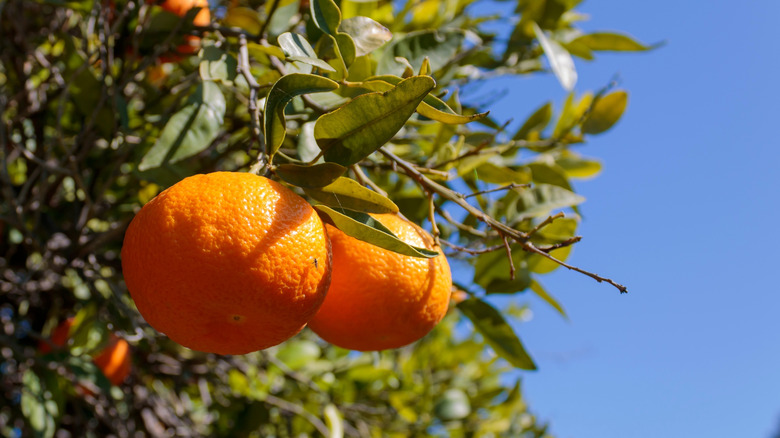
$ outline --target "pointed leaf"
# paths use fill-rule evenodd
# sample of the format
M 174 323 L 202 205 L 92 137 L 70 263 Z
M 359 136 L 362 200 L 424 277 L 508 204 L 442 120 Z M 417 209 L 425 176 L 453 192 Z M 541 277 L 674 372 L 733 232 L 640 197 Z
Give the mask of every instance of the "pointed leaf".
M 638 42 L 629 36 L 616 33 L 604 32 L 596 32 L 578 37 L 571 42 L 573 44 L 582 44 L 591 50 L 600 51 L 645 51 L 655 48 L 652 46 L 648 46 Z
M 333 209 L 324 205 L 315 205 L 314 208 L 319 212 L 325 215 L 334 226 L 346 234 L 357 239 L 400 254 L 414 257 L 429 258 L 438 256 L 439 252 L 412 246 L 400 240 L 387 228 L 368 214 L 342 209 Z
M 282 180 L 299 187 L 308 188 L 314 188 L 327 186 L 337 180 L 346 170 L 346 168 L 335 163 L 322 163 L 313 165 L 283 164 L 276 167 L 275 172 Z
M 237 59 L 223 50 L 215 46 L 207 46 L 203 48 L 200 56 L 201 60 L 199 66 L 200 77 L 205 81 L 217 81 L 230 84 L 237 76 Z
M 352 179 L 344 177 L 340 177 L 330 184 L 324 187 L 318 188 L 304 188 L 305 192 L 314 199 L 326 205 L 342 209 L 346 208 L 351 210 L 369 213 L 398 213 L 398 208 L 391 200 L 384 196 L 361 185 Z
M 533 360 L 527 352 L 512 328 L 498 311 L 488 303 L 477 298 L 472 297 L 457 304 L 458 309 L 471 320 L 475 328 L 485 339 L 498 355 L 506 360 L 512 365 L 518 368 L 528 370 L 536 370 L 537 368 Z
M 598 134 L 606 131 L 612 127 L 620 118 L 625 110 L 627 105 L 628 96 L 627 92 L 621 90 L 603 96 L 595 101 L 586 119 L 582 125 L 582 132 L 589 134 Z
M 570 191 L 554 185 L 543 184 L 539 184 L 531 188 L 518 191 L 519 197 L 516 203 L 517 211 L 522 217 L 531 217 L 546 214 L 552 210 L 577 205 L 584 202 L 585 198 Z
M 227 27 L 234 27 L 242 29 L 252 34 L 257 35 L 259 34 L 262 28 L 262 23 L 259 14 L 256 10 L 246 7 L 230 7 L 227 12 L 223 20 L 222 24 Z
M 341 22 L 341 13 L 336 3 L 332 0 L 312 0 L 310 3 L 311 16 L 314 23 L 320 30 L 329 35 L 335 36 L 338 31 L 338 28 Z
M 264 133 L 271 158 L 281 146 L 286 134 L 286 122 L 284 114 L 284 108 L 294 97 L 303 94 L 330 91 L 338 88 L 338 83 L 324 77 L 310 74 L 292 73 L 282 77 L 274 83 L 267 97 L 264 112 Z
M 537 281 L 533 280 L 531 283 L 530 288 L 533 292 L 557 311 L 566 319 L 568 320 L 568 317 L 565 311 L 559 302 L 544 289 Z
M 490 112 L 478 113 L 471 115 L 462 115 L 458 114 L 453 110 L 443 101 L 432 94 L 427 94 L 416 110 L 418 113 L 430 119 L 447 124 L 463 124 L 482 119 L 487 116 Z M 361 87 L 374 91 L 385 91 L 391 89 L 393 85 L 397 85 L 403 79 L 397 76 L 391 75 L 380 75 L 371 77 L 361 84 Z
M 541 133 L 548 125 L 551 119 L 553 111 L 552 102 L 548 102 L 536 110 L 523 124 L 519 130 L 515 134 L 512 139 L 515 140 L 523 140 L 527 139 L 530 133 L 535 131 Z
M 427 30 L 412 32 L 392 42 L 384 49 L 376 70 L 378 74 L 392 74 L 400 76 L 404 70 L 403 66 L 395 61 L 395 57 L 402 57 L 408 60 L 415 71 L 419 71 L 426 57 L 428 57 L 431 71 L 436 72 L 443 68 L 458 54 L 465 39 L 464 31 L 457 29 L 449 29 L 445 30 Z
M 385 27 L 379 23 L 368 17 L 362 16 L 358 16 L 343 20 L 340 24 L 339 30 L 351 36 L 354 42 L 356 50 L 356 56 L 363 56 L 382 46 L 392 39 L 392 33 Z
M 577 74 L 572 57 L 560 44 L 555 41 L 548 38 L 537 24 L 533 22 L 533 28 L 538 39 L 548 59 L 552 70 L 564 89 L 568 91 L 572 91 L 577 81 Z
M 225 98 L 217 85 L 209 81 L 200 83 L 194 93 L 190 97 L 186 106 L 174 114 L 166 124 L 160 136 L 139 164 L 138 169 L 143 171 L 158 167 L 166 163 L 175 163 L 198 153 L 206 149 L 216 137 L 221 129 L 226 108 Z
M 334 162 L 347 166 L 357 163 L 390 140 L 403 126 L 423 99 L 436 84 L 429 76 L 417 76 L 401 81 L 395 88 L 383 93 L 370 93 L 359 96 L 340 108 L 319 118 L 315 126 L 315 137 L 319 146 L 323 150 L 326 161 Z
M 327 71 L 335 72 L 336 70 L 326 62 L 318 58 L 316 53 L 308 41 L 302 36 L 296 33 L 287 32 L 282 34 L 278 38 L 278 42 L 285 54 L 286 58 L 291 61 L 297 61 L 306 63 Z
M 570 151 L 557 159 L 556 162 L 569 178 L 578 178 L 582 179 L 591 178 L 597 175 L 601 170 L 602 166 L 600 161 L 593 159 L 582 157 Z

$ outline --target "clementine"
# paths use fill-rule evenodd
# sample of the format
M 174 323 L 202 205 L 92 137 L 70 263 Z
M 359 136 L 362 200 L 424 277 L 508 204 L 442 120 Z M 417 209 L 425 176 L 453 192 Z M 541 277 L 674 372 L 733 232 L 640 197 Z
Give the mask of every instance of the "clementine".
M 139 211 L 127 229 L 121 254 L 123 271 L 127 287 L 140 313 L 150 325 L 180 344 L 194 350 L 224 354 L 245 354 L 278 344 L 299 332 L 323 302 L 330 282 L 331 264 L 330 244 L 323 223 L 310 205 L 291 190 L 267 178 L 247 173 L 217 172 L 188 177 L 159 194 Z
M 159 5 L 165 10 L 181 17 L 193 8 L 197 7 L 201 8 L 195 16 L 192 23 L 196 26 L 206 26 L 210 24 L 211 18 L 209 7 L 208 0 L 165 0 Z M 198 52 L 200 48 L 200 37 L 193 35 L 189 35 L 185 37 L 185 43 L 178 46 L 176 50 L 179 54 L 190 55 Z M 167 56 L 164 55 L 160 57 L 162 62 L 175 62 L 179 58 L 175 56 Z
M 418 340 L 430 331 L 443 317 L 447 311 L 452 285 L 451 274 L 446 257 L 442 254 L 430 259 L 410 257 L 386 250 L 348 236 L 334 227 L 326 225 L 331 240 L 333 256 L 332 282 L 324 303 L 318 312 L 309 323 L 309 327 L 323 339 L 340 347 L 364 351 L 373 351 L 400 347 Z M 405 242 L 415 246 L 434 249 L 433 239 L 427 232 L 397 215 L 384 214 L 373 216 Z
M 127 341 L 118 337 L 113 332 L 110 336 L 108 345 L 104 348 L 93 358 L 93 362 L 113 385 L 120 385 L 130 373 L 131 367 L 130 347 Z M 60 347 L 65 346 L 71 335 L 70 331 L 74 322 L 74 318 L 70 317 L 58 325 L 52 332 L 50 338 L 51 344 Z M 51 346 L 45 342 L 39 342 L 39 351 L 44 354 L 51 352 Z M 79 388 L 86 393 L 93 393 L 84 387 Z

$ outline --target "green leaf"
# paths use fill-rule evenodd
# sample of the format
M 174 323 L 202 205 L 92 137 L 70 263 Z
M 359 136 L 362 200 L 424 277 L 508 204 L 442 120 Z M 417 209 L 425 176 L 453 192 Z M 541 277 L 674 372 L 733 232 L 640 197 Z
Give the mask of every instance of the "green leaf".
M 41 379 L 34 370 L 28 369 L 22 376 L 23 389 L 21 393 L 20 407 L 23 414 L 34 433 L 36 437 L 49 438 L 54 436 L 57 426 L 57 422 L 61 414 L 61 409 L 56 400 L 57 395 L 61 396 L 61 391 L 57 388 L 50 388 L 46 383 L 50 382 L 54 383 L 57 379 Z M 45 370 L 46 375 L 52 372 Z
M 189 97 L 187 105 L 172 116 L 166 124 L 160 136 L 152 147 L 143 158 L 138 167 L 140 171 L 152 169 L 170 163 L 175 163 L 205 150 L 217 136 L 222 126 L 226 108 L 225 98 L 217 85 L 209 80 L 199 84 L 194 93 Z
M 533 29 L 546 55 L 554 74 L 564 89 L 568 91 L 572 91 L 577 81 L 577 74 L 572 57 L 560 44 L 546 36 L 541 28 L 535 23 L 533 23 Z
M 653 46 L 649 46 L 639 43 L 629 36 L 617 33 L 603 32 L 596 32 L 578 37 L 571 42 L 573 44 L 583 44 L 591 50 L 598 51 L 646 51 L 654 48 Z
M 237 75 L 237 61 L 235 57 L 216 46 L 211 45 L 203 48 L 200 55 L 201 61 L 199 65 L 199 70 L 201 78 L 205 81 L 216 81 L 231 84 Z
M 544 184 L 539 184 L 531 188 L 518 191 L 519 196 L 516 202 L 517 213 L 524 217 L 532 217 L 547 214 L 552 210 L 577 205 L 584 202 L 585 198 L 570 191 L 554 185 Z
M 552 102 L 548 102 L 536 110 L 523 124 L 519 130 L 515 134 L 512 138 L 514 140 L 523 140 L 528 139 L 530 132 L 537 132 L 541 133 L 546 128 L 550 121 L 553 113 L 553 109 Z
M 278 36 L 278 42 L 285 54 L 286 59 L 293 61 L 297 61 L 312 65 L 326 71 L 334 72 L 336 71 L 331 65 L 317 57 L 316 53 L 308 41 L 302 36 L 296 33 L 286 32 Z
M 474 282 L 484 288 L 487 293 L 510 294 L 521 292 L 529 287 L 531 280 L 528 270 L 523 267 L 525 254 L 521 251 L 513 251 L 512 258 L 516 270 L 514 279 L 510 278 L 510 268 L 509 261 L 506 251 L 500 250 L 491 252 L 479 255 L 476 259 L 474 271 Z
M 341 13 L 336 3 L 332 0 L 312 0 L 310 3 L 311 16 L 314 23 L 320 30 L 329 35 L 335 36 L 338 31 L 339 26 L 341 22 Z
M 313 165 L 283 164 L 276 167 L 275 172 L 282 180 L 299 187 L 308 188 L 314 188 L 327 186 L 337 180 L 346 170 L 346 168 L 335 163 L 322 163 Z
M 324 77 L 310 74 L 292 73 L 281 77 L 274 84 L 268 94 L 264 110 L 264 133 L 271 158 L 281 146 L 286 134 L 286 122 L 284 112 L 285 106 L 296 96 L 304 94 L 336 90 L 339 84 Z
M 395 88 L 383 93 L 370 93 L 359 96 L 340 108 L 319 118 L 316 123 L 314 133 L 318 144 L 324 152 L 325 160 L 349 166 L 358 162 L 378 149 L 393 137 L 403 126 L 423 99 L 436 84 L 429 76 L 417 76 L 401 81 Z
M 448 421 L 459 420 L 467 417 L 471 412 L 471 407 L 469 398 L 461 389 L 455 388 L 450 388 L 444 392 L 434 405 L 434 415 L 443 421 Z
M 398 208 L 391 200 L 384 196 L 361 185 L 352 179 L 344 177 L 340 177 L 332 183 L 324 187 L 318 188 L 304 188 L 305 192 L 314 199 L 326 205 L 342 209 L 346 208 L 351 210 L 369 213 L 398 213 Z
M 410 62 L 415 71 L 419 71 L 426 57 L 428 57 L 431 71 L 436 73 L 456 57 L 465 39 L 465 32 L 459 29 L 450 29 L 446 30 L 427 30 L 412 32 L 394 41 L 387 47 L 383 49 L 383 53 L 378 63 L 377 74 L 392 74 L 400 77 L 405 67 L 395 61 L 395 57 L 403 57 Z
M 563 317 L 568 320 L 568 317 L 565 311 L 559 302 L 544 289 L 541 284 L 534 280 L 530 283 L 530 289 L 538 296 L 556 310 Z
M 529 270 L 537 274 L 546 274 L 552 272 L 562 266 L 558 263 L 538 254 L 530 254 L 527 259 L 527 265 Z M 556 249 L 549 252 L 550 255 L 561 261 L 566 261 L 572 250 L 573 246 L 567 246 L 562 248 Z
M 485 301 L 472 297 L 457 304 L 458 309 L 471 320 L 475 328 L 485 339 L 498 355 L 506 360 L 512 365 L 518 368 L 528 370 L 536 370 L 537 368 L 533 360 L 527 352 L 512 328 L 498 311 Z
M 314 205 L 315 209 L 326 216 L 333 225 L 346 234 L 357 239 L 400 254 L 414 257 L 429 258 L 438 256 L 439 252 L 412 246 L 399 239 L 388 229 L 368 214 L 341 209 L 333 209 L 324 205 Z
M 230 7 L 222 21 L 222 24 L 227 27 L 234 27 L 242 29 L 252 34 L 257 35 L 261 32 L 262 24 L 259 14 L 256 10 L 246 7 Z
M 565 174 L 565 171 L 555 164 L 554 162 L 548 163 L 542 161 L 529 163 L 525 167 L 531 170 L 533 182 L 539 184 L 549 184 L 561 187 L 568 190 L 573 190 Z
M 569 178 L 577 178 L 584 179 L 593 177 L 600 173 L 602 166 L 600 161 L 594 159 L 584 158 L 574 152 L 568 151 L 555 161 L 561 169 L 563 169 L 566 174 Z
M 621 117 L 626 108 L 627 104 L 628 96 L 627 92 L 621 90 L 608 94 L 597 99 L 593 104 L 589 114 L 582 125 L 582 132 L 589 134 L 598 134 L 606 131 L 612 127 Z
M 447 124 L 464 124 L 473 121 L 479 120 L 487 116 L 490 112 L 478 113 L 471 115 L 462 115 L 458 114 L 443 101 L 432 94 L 427 94 L 416 110 L 418 113 L 430 119 Z M 393 85 L 400 83 L 403 79 L 397 76 L 391 75 L 381 75 L 369 78 L 361 84 L 361 87 L 374 91 L 385 91 L 391 89 Z
M 363 56 L 368 54 L 380 47 L 392 39 L 392 33 L 385 27 L 371 18 L 363 16 L 359 16 L 342 20 L 339 26 L 340 31 L 351 36 L 356 49 L 355 56 Z
M 274 357 L 289 367 L 290 369 L 297 370 L 314 361 L 321 356 L 321 349 L 315 342 L 307 340 L 298 340 L 284 343 L 276 353 Z

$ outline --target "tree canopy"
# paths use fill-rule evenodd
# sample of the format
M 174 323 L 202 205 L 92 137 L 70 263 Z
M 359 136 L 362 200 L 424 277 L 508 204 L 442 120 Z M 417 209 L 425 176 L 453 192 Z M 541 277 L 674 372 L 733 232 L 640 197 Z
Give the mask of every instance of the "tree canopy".
M 135 434 L 197 436 L 548 436 L 548 428 L 525 404 L 519 381 L 503 377 L 511 369 L 534 370 L 537 366 L 515 331 L 524 307 L 497 308 L 486 298 L 491 294 L 536 294 L 565 317 L 563 306 L 543 287 L 541 277 L 562 266 L 626 293 L 626 287 L 604 275 L 568 264 L 569 254 L 578 241 L 579 206 L 586 199 L 573 188 L 572 180 L 597 176 L 601 161 L 581 152 L 588 141 L 613 127 L 626 109 L 628 94 L 606 78 L 602 89 L 577 93 L 574 58 L 590 61 L 600 52 L 650 50 L 622 32 L 583 33 L 577 0 L 516 0 L 512 3 L 477 0 L 240 0 L 211 2 L 208 25 L 195 18 L 204 3 L 180 1 L 195 8 L 177 14 L 157 0 L 8 0 L 0 4 L 0 318 L 0 353 L 0 430 L 6 436 L 131 436 Z M 363 354 L 330 346 L 307 330 L 277 347 L 242 356 L 224 356 L 188 351 L 152 329 L 137 312 L 123 284 L 120 255 L 123 233 L 136 211 L 163 189 L 189 175 L 217 170 L 252 172 L 283 182 L 314 204 L 321 217 L 351 236 L 417 258 L 436 254 L 400 241 L 365 213 L 397 212 L 430 230 L 447 256 L 473 265 L 473 277 L 456 285 L 449 315 L 431 334 L 407 348 Z M 489 114 L 491 98 L 465 99 L 500 76 L 554 74 L 569 94 L 564 102 L 540 102 L 517 129 Z M 114 335 L 130 342 L 133 369 L 122 385 L 112 385 L 92 359 L 112 341 Z M 52 344 L 51 333 L 68 317 L 75 318 L 64 345 Z M 488 13 L 498 5 L 511 14 Z

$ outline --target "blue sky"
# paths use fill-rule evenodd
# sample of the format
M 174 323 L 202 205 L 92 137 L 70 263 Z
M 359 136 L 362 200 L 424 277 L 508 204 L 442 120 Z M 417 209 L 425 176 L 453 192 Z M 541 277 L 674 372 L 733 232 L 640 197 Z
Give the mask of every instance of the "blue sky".
M 780 92 L 776 21 L 780 13 L 780 2 L 770 0 L 736 1 L 679 1 L 629 2 L 614 0 L 587 0 L 577 10 L 592 15 L 584 30 L 624 30 L 647 44 L 667 40 L 663 48 L 644 54 L 602 54 L 592 63 L 576 60 L 579 77 L 577 92 L 601 88 L 616 72 L 630 95 L 629 108 L 620 123 L 606 134 L 596 136 L 579 152 L 603 159 L 605 171 L 596 179 L 575 184 L 578 191 L 587 197 L 580 234 L 584 236 L 568 261 L 629 285 L 629 294 L 620 296 L 612 286 L 599 284 L 578 274 L 561 270 L 542 278 L 544 286 L 561 300 L 571 319 L 566 322 L 538 300 L 531 299 L 534 318 L 517 330 L 539 365 L 539 372 L 523 374 L 525 395 L 538 417 L 550 421 L 557 437 L 767 437 L 780 428 L 780 316 L 780 300 L 775 273 L 780 236 L 777 230 L 780 150 L 776 133 Z M 495 84 L 509 94 L 490 108 L 498 120 L 514 119 L 513 128 L 551 96 L 559 107 L 566 94 L 552 76 L 506 79 Z

